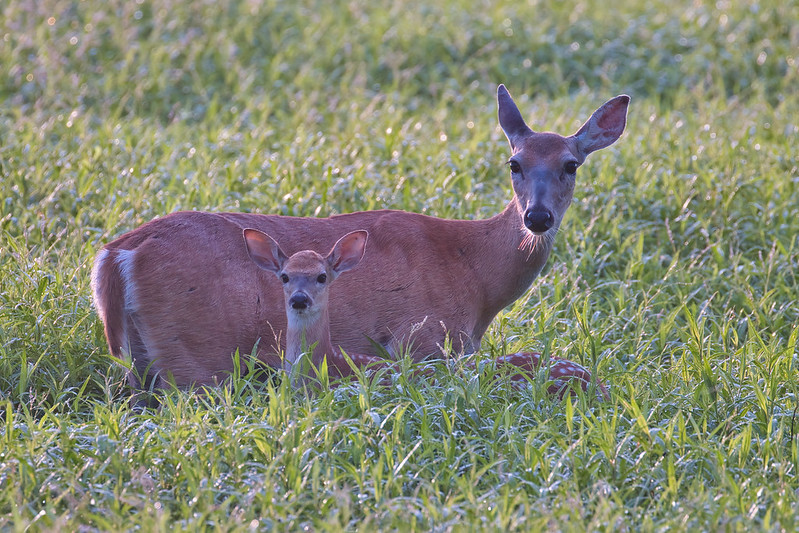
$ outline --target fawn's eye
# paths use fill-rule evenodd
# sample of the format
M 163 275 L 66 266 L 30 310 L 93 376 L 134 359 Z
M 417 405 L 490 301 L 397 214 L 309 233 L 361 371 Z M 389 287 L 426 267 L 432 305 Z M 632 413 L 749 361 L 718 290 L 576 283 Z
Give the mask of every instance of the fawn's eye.
M 289 282 L 289 278 L 284 272 L 280 277 L 281 281 L 285 284 Z
M 510 160 L 508 163 L 510 169 L 513 174 L 517 174 L 517 173 L 521 172 L 521 167 L 519 163 L 518 162 L 514 160 Z
M 327 276 L 324 272 L 317 277 L 317 282 L 321 284 L 324 284 L 327 280 Z
M 575 174 L 577 169 L 579 165 L 576 161 L 569 161 L 565 163 L 564 167 L 564 171 L 568 174 Z

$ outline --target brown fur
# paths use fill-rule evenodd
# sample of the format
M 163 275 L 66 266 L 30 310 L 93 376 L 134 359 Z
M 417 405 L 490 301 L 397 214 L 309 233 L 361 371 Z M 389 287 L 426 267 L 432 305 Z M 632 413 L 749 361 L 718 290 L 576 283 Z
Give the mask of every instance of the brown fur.
M 369 232 L 370 244 L 360 265 L 330 288 L 331 332 L 335 344 L 352 353 L 373 353 L 372 340 L 394 351 L 400 342 L 418 359 L 443 352 L 449 340 L 455 353 L 471 352 L 479 347 L 481 338 L 496 314 L 523 294 L 543 268 L 549 256 L 554 236 L 573 195 L 574 180 L 563 173 L 563 162 L 569 158 L 582 162 L 588 153 L 612 143 L 624 129 L 628 97 L 618 96 L 601 107 L 574 137 L 535 133 L 526 127 L 504 86 L 499 86 L 500 122 L 507 135 L 514 155 L 524 170 L 524 179 L 513 179 L 514 197 L 500 214 L 482 221 L 448 220 L 400 211 L 383 210 L 339 215 L 326 218 L 306 218 L 236 213 L 179 212 L 152 221 L 106 245 L 95 264 L 93 292 L 113 355 L 133 357 L 139 370 L 151 364 L 150 374 L 169 375 L 180 385 L 218 383 L 233 367 L 232 352 L 249 353 L 258 342 L 258 357 L 268 365 L 279 366 L 286 322 L 281 284 L 274 275 L 260 269 L 249 259 L 242 234 L 243 228 L 255 228 L 278 239 L 287 255 L 306 249 L 324 253 L 346 232 L 363 229 Z M 550 208 L 555 216 L 554 228 L 541 235 L 532 234 L 523 225 L 524 210 L 539 204 Z M 134 252 L 129 262 L 130 286 L 126 286 L 114 257 L 123 249 Z

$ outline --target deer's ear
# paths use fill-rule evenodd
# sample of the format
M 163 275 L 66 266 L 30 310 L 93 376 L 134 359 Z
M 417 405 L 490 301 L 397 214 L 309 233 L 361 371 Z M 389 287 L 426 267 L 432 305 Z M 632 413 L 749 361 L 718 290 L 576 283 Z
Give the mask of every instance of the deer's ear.
M 625 129 L 627 112 L 630 97 L 626 95 L 620 95 L 610 100 L 597 109 L 579 130 L 572 137 L 576 140 L 578 149 L 585 157 L 592 152 L 606 147 L 612 144 L 618 139 Z
M 258 230 L 252 229 L 244 229 L 243 234 L 248 253 L 253 262 L 261 268 L 275 273 L 276 274 L 280 272 L 287 258 L 276 242 L 268 235 Z
M 532 132 L 525 122 L 519 110 L 508 91 L 503 84 L 500 84 L 497 91 L 498 113 L 499 123 L 509 142 L 511 149 L 515 149 L 520 138 Z
M 339 274 L 358 265 L 362 258 L 365 252 L 366 243 L 368 238 L 368 232 L 364 230 L 358 230 L 347 234 L 340 238 L 331 250 L 326 259 L 331 269 L 335 274 Z

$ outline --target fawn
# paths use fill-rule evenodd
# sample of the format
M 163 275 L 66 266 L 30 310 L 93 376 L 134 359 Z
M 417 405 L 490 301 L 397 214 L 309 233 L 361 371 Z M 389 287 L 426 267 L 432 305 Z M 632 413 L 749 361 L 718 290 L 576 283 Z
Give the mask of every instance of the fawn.
M 264 270 L 274 273 L 282 283 L 287 321 L 285 354 L 283 364 L 284 369 L 290 373 L 307 346 L 311 351 L 311 363 L 316 369 L 326 360 L 330 377 L 342 377 L 352 374 L 352 368 L 341 352 L 331 341 L 329 313 L 329 290 L 331 285 L 340 274 L 357 266 L 364 255 L 368 232 L 361 230 L 351 232 L 340 238 L 325 257 L 312 250 L 303 250 L 287 256 L 272 237 L 255 229 L 244 229 L 243 233 L 248 254 L 254 263 Z M 382 359 L 358 353 L 347 354 L 354 365 L 361 367 L 382 365 Z

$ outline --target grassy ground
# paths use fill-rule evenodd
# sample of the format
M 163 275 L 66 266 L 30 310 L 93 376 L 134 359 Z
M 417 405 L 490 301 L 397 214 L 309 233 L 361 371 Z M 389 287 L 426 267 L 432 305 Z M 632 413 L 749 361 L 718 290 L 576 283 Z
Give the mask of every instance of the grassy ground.
M 247 529 L 576 530 L 797 530 L 799 526 L 797 383 L 799 325 L 799 92 L 799 5 L 796 1 L 724 2 L 637 0 L 560 2 L 396 2 L 383 8 L 366 2 L 9 0 L 0 11 L 0 530 L 243 530 Z M 479 357 L 519 348 L 545 350 L 582 361 L 612 385 L 612 401 L 600 405 L 583 397 L 552 401 L 537 387 L 522 391 L 494 385 L 484 372 L 463 378 L 439 368 L 435 385 L 400 376 L 391 388 L 360 383 L 308 396 L 279 379 L 267 390 L 243 380 L 205 400 L 181 393 L 168 394 L 162 411 L 134 413 L 124 400 L 123 370 L 110 359 L 90 297 L 88 278 L 93 255 L 104 242 L 156 216 L 179 209 L 236 210 L 315 216 L 384 206 L 456 218 L 483 218 L 499 211 L 510 197 L 506 142 L 497 127 L 494 90 L 505 82 L 532 126 L 569 134 L 604 100 L 623 91 L 633 96 L 627 133 L 615 146 L 592 156 L 579 173 L 577 191 L 545 275 L 491 326 Z

